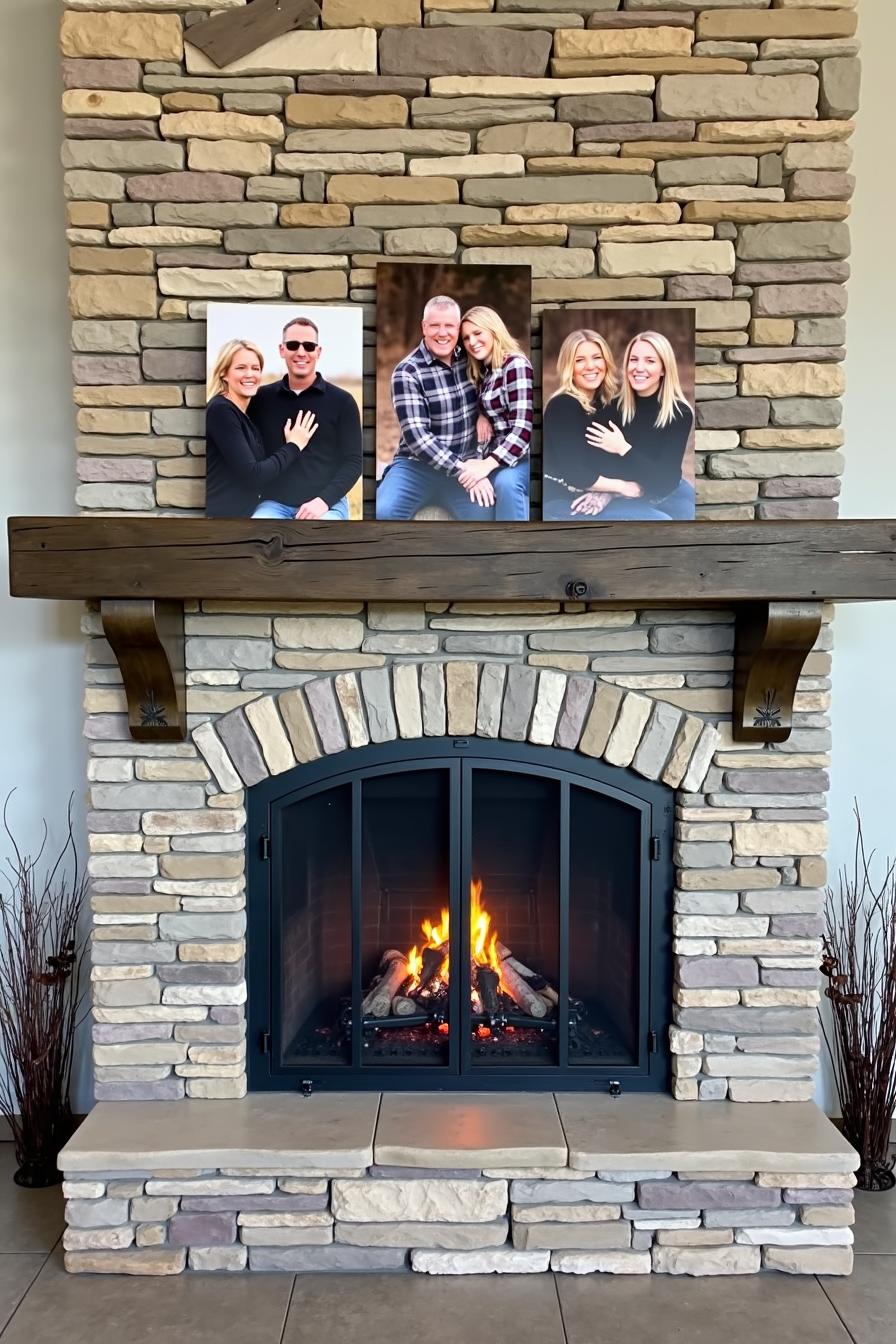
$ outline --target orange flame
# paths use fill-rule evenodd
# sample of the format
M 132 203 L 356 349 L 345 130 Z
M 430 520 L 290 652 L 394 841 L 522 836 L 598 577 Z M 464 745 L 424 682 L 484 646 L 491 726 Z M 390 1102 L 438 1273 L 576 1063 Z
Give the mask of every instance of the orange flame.
M 475 880 L 471 882 L 470 899 L 470 939 L 471 959 L 474 964 L 491 967 L 498 975 L 501 983 L 501 961 L 497 952 L 498 934 L 491 930 L 491 917 L 481 900 L 483 885 L 482 880 Z M 423 967 L 423 953 L 428 949 L 448 948 L 449 942 L 449 910 L 442 907 L 438 924 L 433 924 L 429 918 L 423 920 L 421 927 L 423 941 L 420 947 L 414 945 L 407 957 L 408 972 L 411 979 L 405 991 L 411 994 L 420 987 Z M 442 981 L 447 982 L 449 967 L 449 958 L 447 954 L 439 969 L 438 976 Z

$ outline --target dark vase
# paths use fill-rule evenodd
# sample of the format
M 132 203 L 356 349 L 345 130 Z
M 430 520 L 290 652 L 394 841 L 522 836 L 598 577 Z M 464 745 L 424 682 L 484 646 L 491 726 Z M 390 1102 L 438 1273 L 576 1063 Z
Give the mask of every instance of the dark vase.
M 42 1160 L 28 1159 L 21 1164 L 14 1174 L 13 1179 L 16 1184 L 22 1187 L 35 1189 L 49 1187 L 61 1183 L 63 1177 L 56 1164 L 55 1156 Z
M 66 1103 L 55 1106 L 50 1114 L 31 1114 L 16 1135 L 15 1152 L 19 1165 L 13 1177 L 14 1183 L 25 1188 L 46 1188 L 60 1183 L 63 1178 L 57 1164 L 59 1152 L 71 1136 L 75 1127 L 70 1106 Z

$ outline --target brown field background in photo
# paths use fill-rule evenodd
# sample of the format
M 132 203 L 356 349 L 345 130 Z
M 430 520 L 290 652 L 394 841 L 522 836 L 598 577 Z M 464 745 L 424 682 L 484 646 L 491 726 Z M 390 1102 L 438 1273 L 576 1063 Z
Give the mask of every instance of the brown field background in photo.
M 695 310 L 690 308 L 639 306 L 579 308 L 572 310 L 545 310 L 542 315 L 542 405 L 546 403 L 558 388 L 557 357 L 563 341 L 570 332 L 580 328 L 591 328 L 604 336 L 617 359 L 620 379 L 623 375 L 622 358 L 629 340 L 641 331 L 654 330 L 666 336 L 674 349 L 684 395 L 691 407 L 695 408 Z M 683 478 L 693 485 L 695 477 L 695 434 L 692 430 L 682 467 Z
M 399 429 L 391 398 L 391 376 L 395 366 L 420 344 L 423 308 L 434 295 L 445 294 L 455 299 L 463 312 L 475 305 L 486 305 L 496 310 L 526 353 L 530 355 L 531 298 L 531 272 L 527 266 L 464 266 L 452 264 L 386 262 L 376 266 L 376 309 L 377 331 L 376 364 L 376 479 L 393 460 L 398 445 Z

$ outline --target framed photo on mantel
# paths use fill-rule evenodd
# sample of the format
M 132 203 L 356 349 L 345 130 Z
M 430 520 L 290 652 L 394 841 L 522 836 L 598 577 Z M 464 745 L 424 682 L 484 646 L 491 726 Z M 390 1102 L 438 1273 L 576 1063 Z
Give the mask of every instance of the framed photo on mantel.
M 206 516 L 318 520 L 359 520 L 362 516 L 362 313 L 360 307 L 239 303 L 209 303 L 207 313 Z
M 695 311 L 690 308 L 620 306 L 544 311 L 542 318 L 543 462 L 543 519 L 552 521 L 625 520 L 689 520 L 695 517 L 694 419 Z
M 530 455 L 533 420 L 533 374 L 530 360 L 531 268 L 524 266 L 467 266 L 447 264 L 385 262 L 376 266 L 377 330 L 376 517 L 383 520 L 431 518 L 512 522 L 528 520 Z

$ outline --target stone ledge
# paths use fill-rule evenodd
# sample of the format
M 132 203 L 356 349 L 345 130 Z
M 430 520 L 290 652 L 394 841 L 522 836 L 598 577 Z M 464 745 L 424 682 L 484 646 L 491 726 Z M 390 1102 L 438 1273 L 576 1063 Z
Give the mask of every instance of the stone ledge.
M 579 1170 L 671 1169 L 680 1173 L 709 1169 L 733 1172 L 778 1171 L 785 1160 L 790 1172 L 853 1172 L 858 1167 L 858 1155 L 813 1102 L 755 1103 L 747 1107 L 725 1101 L 708 1106 L 686 1106 L 667 1096 L 639 1094 L 616 1099 L 569 1093 L 557 1093 L 556 1101 L 569 1148 L 569 1166 Z
M 256 1094 L 233 1102 L 100 1102 L 59 1156 L 66 1174 L 127 1171 L 160 1172 L 232 1169 L 349 1173 L 377 1164 L 439 1171 L 448 1168 L 569 1168 L 575 1171 L 681 1173 L 722 1172 L 853 1173 L 859 1157 L 814 1103 L 757 1103 L 748 1107 L 722 1102 L 709 1106 L 684 1106 L 670 1097 L 639 1094 L 614 1099 L 580 1094 L 391 1094 L 381 1098 L 379 1093 L 336 1093 L 304 1099 L 288 1094 Z

